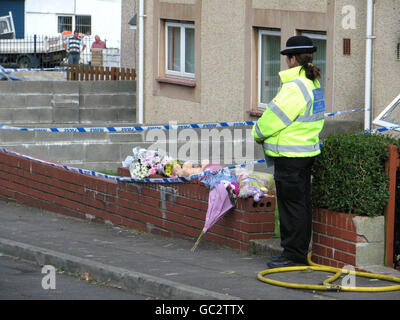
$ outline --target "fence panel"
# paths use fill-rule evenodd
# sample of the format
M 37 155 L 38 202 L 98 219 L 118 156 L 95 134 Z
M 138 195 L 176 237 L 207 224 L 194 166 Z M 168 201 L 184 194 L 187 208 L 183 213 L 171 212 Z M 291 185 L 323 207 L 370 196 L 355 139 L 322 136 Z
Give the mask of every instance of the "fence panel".
M 398 210 L 400 209 L 395 207 L 396 201 L 396 196 L 400 196 L 396 193 L 397 186 L 396 185 L 400 184 L 400 181 L 396 181 L 396 175 L 398 167 L 400 166 L 397 147 L 393 145 L 388 146 L 389 155 L 389 159 L 385 166 L 390 179 L 389 187 L 390 197 L 388 203 L 386 207 L 385 218 L 385 226 L 386 230 L 385 235 L 385 265 L 394 269 L 395 265 L 394 257 L 395 253 L 395 225 L 396 209 Z
M 136 73 L 135 69 L 126 68 L 110 67 L 93 66 L 81 65 L 67 65 L 67 80 L 74 81 L 102 81 L 135 80 L 136 78 Z

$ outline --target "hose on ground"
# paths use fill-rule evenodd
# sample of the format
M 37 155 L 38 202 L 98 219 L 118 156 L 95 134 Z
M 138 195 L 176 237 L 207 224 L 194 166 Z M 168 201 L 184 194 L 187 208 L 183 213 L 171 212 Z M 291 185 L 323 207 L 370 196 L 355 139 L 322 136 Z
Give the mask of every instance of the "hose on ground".
M 400 283 L 400 278 L 398 277 L 380 274 L 343 269 L 315 264 L 311 259 L 312 253 L 310 252 L 307 258 L 309 266 L 297 266 L 277 268 L 264 270 L 258 273 L 257 278 L 261 281 L 273 285 L 290 288 L 314 290 L 331 291 L 360 292 L 383 292 L 400 290 L 400 285 L 372 287 L 342 286 L 344 285 L 332 284 L 343 274 L 352 274 L 356 276 L 382 280 L 393 282 Z M 265 276 L 275 273 L 297 271 L 305 271 L 308 270 L 330 272 L 335 274 L 326 280 L 320 285 L 308 284 L 304 284 L 284 282 L 267 278 Z

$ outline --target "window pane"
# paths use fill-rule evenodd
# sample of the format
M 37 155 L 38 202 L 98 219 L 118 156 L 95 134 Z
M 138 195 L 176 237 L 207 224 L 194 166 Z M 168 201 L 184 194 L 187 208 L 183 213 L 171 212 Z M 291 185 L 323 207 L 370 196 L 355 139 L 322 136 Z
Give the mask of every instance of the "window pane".
M 75 17 L 76 21 L 76 29 L 81 33 L 89 35 L 91 34 L 91 16 L 80 16 L 78 15 Z
M 72 28 L 72 16 L 59 16 L 58 19 L 58 33 L 62 33 L 64 31 L 73 31 Z
M 185 31 L 185 72 L 188 73 L 194 73 L 195 71 L 195 64 L 194 57 L 195 59 L 194 46 L 194 42 L 195 42 L 194 38 L 194 34 L 195 32 L 193 28 L 186 28 Z
M 313 43 L 317 47 L 317 51 L 313 54 L 314 58 L 313 60 L 313 64 L 319 67 L 321 70 L 322 75 L 320 80 L 321 88 L 325 90 L 326 76 L 326 40 L 322 39 L 312 39 Z
M 280 85 L 280 79 L 279 75 L 280 67 L 280 55 L 281 37 L 277 35 L 269 35 L 263 34 L 261 41 L 261 70 L 260 87 L 261 92 L 260 97 L 261 103 L 269 103 L 275 96 L 278 92 Z
M 180 35 L 180 28 L 178 27 L 168 27 L 168 70 L 177 71 L 181 71 L 181 65 L 180 67 L 181 62 L 180 47 L 181 49 L 180 40 L 181 36 Z
M 10 31 L 10 30 L 6 21 L 0 21 L 0 32 L 3 33 L 9 33 Z

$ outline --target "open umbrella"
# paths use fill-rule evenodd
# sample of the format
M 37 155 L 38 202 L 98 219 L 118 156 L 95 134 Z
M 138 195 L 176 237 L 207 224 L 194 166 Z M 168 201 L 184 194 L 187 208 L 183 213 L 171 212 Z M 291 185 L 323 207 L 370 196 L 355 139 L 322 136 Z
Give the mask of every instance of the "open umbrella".
M 190 251 L 194 251 L 197 247 L 202 237 L 222 216 L 229 210 L 233 207 L 228 192 L 225 187 L 224 183 L 219 183 L 216 187 L 211 190 L 209 194 L 208 208 L 206 216 L 205 224 L 202 231 L 199 236 L 196 242 Z

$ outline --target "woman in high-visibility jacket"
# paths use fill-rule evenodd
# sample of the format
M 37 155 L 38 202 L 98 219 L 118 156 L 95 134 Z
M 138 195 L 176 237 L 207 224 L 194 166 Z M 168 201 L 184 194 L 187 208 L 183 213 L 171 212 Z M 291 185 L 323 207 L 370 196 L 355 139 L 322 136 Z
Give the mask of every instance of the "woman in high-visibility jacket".
M 282 255 L 269 259 L 268 266 L 272 268 L 306 264 L 308 249 L 311 240 L 312 222 L 311 191 L 311 168 L 316 157 L 320 152 L 319 134 L 324 126 L 324 116 L 325 108 L 324 95 L 319 83 L 320 69 L 312 64 L 313 54 L 317 49 L 310 38 L 303 36 L 297 36 L 287 39 L 286 48 L 280 53 L 286 56 L 289 68 L 279 73 L 282 82 L 282 86 L 278 94 L 267 106 L 265 111 L 253 128 L 253 135 L 257 143 L 262 144 L 267 160 L 273 159 L 274 165 L 274 175 L 280 222 L 281 245 L 283 249 Z

